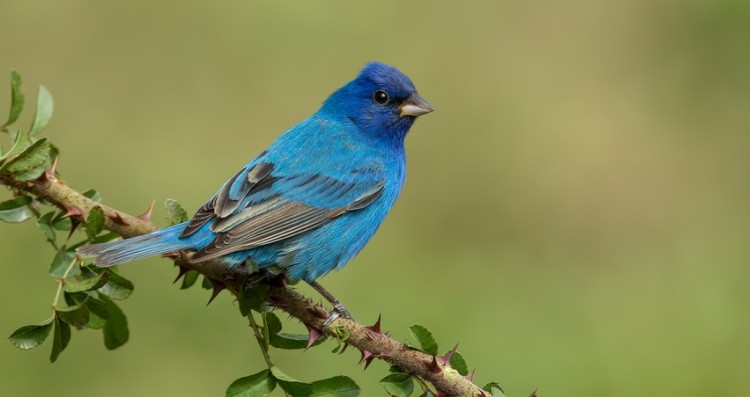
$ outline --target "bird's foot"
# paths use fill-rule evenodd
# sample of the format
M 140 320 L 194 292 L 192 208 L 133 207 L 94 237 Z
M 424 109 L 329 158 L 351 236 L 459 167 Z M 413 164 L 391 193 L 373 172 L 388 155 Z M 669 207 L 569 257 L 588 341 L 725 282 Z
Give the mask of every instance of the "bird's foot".
M 325 329 L 334 321 L 340 317 L 343 317 L 348 319 L 352 319 L 352 317 L 348 310 L 340 303 L 335 303 L 333 309 L 330 313 L 328 317 L 323 324 L 323 329 Z

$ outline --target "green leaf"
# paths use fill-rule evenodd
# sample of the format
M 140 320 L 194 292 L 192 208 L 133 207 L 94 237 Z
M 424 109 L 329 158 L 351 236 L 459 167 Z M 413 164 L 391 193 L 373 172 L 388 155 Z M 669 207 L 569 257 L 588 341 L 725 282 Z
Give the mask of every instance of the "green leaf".
M 52 116 L 54 108 L 54 100 L 49 90 L 44 85 L 40 85 L 37 100 L 37 106 L 34 120 L 28 134 L 32 139 L 42 131 L 48 124 Z
M 450 367 L 454 368 L 457 372 L 463 376 L 468 375 L 468 367 L 466 362 L 460 353 L 457 350 L 452 357 L 449 363 Z
M 61 320 L 59 316 L 55 316 L 54 324 L 53 343 L 52 351 L 50 357 L 50 361 L 54 363 L 57 359 L 62 351 L 66 348 L 70 340 L 71 336 L 71 330 L 69 325 Z
M 256 374 L 240 378 L 231 383 L 226 392 L 226 397 L 262 397 L 267 396 L 276 388 L 276 380 L 271 376 L 270 371 L 267 369 Z
M 209 290 L 213 289 L 213 286 L 209 278 L 205 276 L 203 276 L 201 284 L 201 288 Z
M 308 339 L 308 335 L 281 333 L 282 325 L 280 319 L 273 312 L 266 312 L 266 321 L 269 331 L 269 341 L 271 346 L 282 349 L 304 349 L 307 347 Z M 321 338 L 313 344 L 316 345 L 323 343 L 325 339 Z
M 492 397 L 506 397 L 502 388 L 498 383 L 494 382 L 491 382 L 486 385 L 483 388 L 484 391 L 490 392 Z
M 10 130 L 9 134 L 13 144 L 9 150 L 0 157 L 0 164 L 6 160 L 13 158 L 17 154 L 22 152 L 28 148 L 32 144 L 28 137 L 28 135 L 18 130 Z
M 419 344 L 422 351 L 428 354 L 433 355 L 437 355 L 438 347 L 437 343 L 431 333 L 424 327 L 420 325 L 412 325 L 409 329 L 412 336 Z
M 102 329 L 105 325 L 109 316 L 109 312 L 108 305 L 101 300 L 91 297 L 87 300 L 87 304 L 89 311 L 89 321 L 85 326 L 91 329 Z
M 98 272 L 91 270 L 91 266 L 88 266 L 80 269 L 81 274 L 75 278 L 65 280 L 64 291 L 69 292 L 78 292 L 97 289 L 102 287 L 108 282 L 110 273 L 108 271 Z
M 67 231 L 71 230 L 72 222 L 70 217 L 64 217 L 65 212 L 59 211 L 53 219 L 52 219 L 50 223 L 53 228 L 60 231 Z
M 424 393 L 419 396 L 420 397 L 435 397 L 435 395 L 430 391 L 425 391 Z
M 85 299 L 89 298 L 89 294 L 82 292 L 78 292 L 74 293 L 64 293 L 63 296 L 64 300 L 68 306 L 73 306 L 78 304 L 84 301 Z
M 57 153 L 57 148 L 44 138 L 34 143 L 17 156 L 13 158 L 3 165 L 0 172 L 12 174 L 17 181 L 27 181 L 36 179 L 47 169 L 52 165 L 53 158 Z
M 410 375 L 403 373 L 393 373 L 381 379 L 380 383 L 389 394 L 389 395 L 397 397 L 408 397 L 413 393 L 414 387 L 414 383 L 412 378 Z
M 16 70 L 11 70 L 11 105 L 8 119 L 2 127 L 2 129 L 12 124 L 17 120 L 23 109 L 25 98 L 20 88 L 22 82 L 20 74 Z
M 29 206 L 32 201 L 32 198 L 28 196 L 19 196 L 19 197 L 9 200 L 0 203 L 0 220 L 11 223 L 19 223 L 28 219 L 33 216 L 33 212 Z
M 180 289 L 185 289 L 189 288 L 194 285 L 198 278 L 199 274 L 197 271 L 191 270 L 184 275 Z
M 89 321 L 89 310 L 87 306 L 87 298 L 84 301 L 76 305 L 63 308 L 55 308 L 55 312 L 60 319 L 71 326 L 79 327 L 83 327 L 87 325 Z
M 274 366 L 271 369 L 271 373 L 283 390 L 294 397 L 308 397 L 312 392 L 312 385 L 299 381 L 285 374 L 278 367 Z
M 187 213 L 181 205 L 180 203 L 173 199 L 165 199 L 165 206 L 167 211 L 168 219 L 171 225 L 178 224 L 184 222 L 188 219 Z
M 95 205 L 89 212 L 85 225 L 86 233 L 90 240 L 93 240 L 103 229 L 105 221 L 104 213 L 101 207 Z
M 56 239 L 56 233 L 51 225 L 52 219 L 56 211 L 52 211 L 45 214 L 39 218 L 37 222 L 37 226 L 41 229 L 48 241 L 54 242 Z
M 84 196 L 96 202 L 101 202 L 101 196 L 99 192 L 93 189 L 90 189 L 82 193 Z
M 243 316 L 247 316 L 250 312 L 251 309 L 258 311 L 262 311 L 262 306 L 266 300 L 269 290 L 268 284 L 260 283 L 240 289 L 240 294 L 238 299 L 241 313 Z
M 103 328 L 104 338 L 104 342 L 107 349 L 112 350 L 118 348 L 128 341 L 129 337 L 129 332 L 127 324 L 127 320 L 121 309 L 116 305 L 114 301 L 105 296 L 100 296 L 101 300 L 107 305 L 107 309 L 109 314 L 106 322 Z
M 356 383 L 350 378 L 346 376 L 337 376 L 313 382 L 312 383 L 312 393 L 309 397 L 357 397 L 360 393 L 360 389 Z
M 77 276 L 80 272 L 79 266 L 74 263 L 76 260 L 75 251 L 64 246 L 62 246 L 57 252 L 50 266 L 50 270 L 49 271 L 52 276 L 56 278 L 67 278 Z
M 29 325 L 21 327 L 14 331 L 9 337 L 10 342 L 19 349 L 26 350 L 31 349 L 40 345 L 46 340 L 52 328 L 52 323 L 53 319 L 50 319 L 38 325 Z
M 99 292 L 114 299 L 121 300 L 128 298 L 132 294 L 134 287 L 133 283 L 120 275 L 110 268 L 105 271 L 109 274 L 107 283 L 98 289 Z

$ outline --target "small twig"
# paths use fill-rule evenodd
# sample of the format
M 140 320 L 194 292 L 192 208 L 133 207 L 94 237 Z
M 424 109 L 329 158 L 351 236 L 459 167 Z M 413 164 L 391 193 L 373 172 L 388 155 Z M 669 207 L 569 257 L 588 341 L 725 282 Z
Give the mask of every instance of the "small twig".
M 252 328 L 261 351 L 269 369 L 273 366 L 268 350 L 267 344 L 265 338 L 261 334 L 261 329 L 255 320 L 251 310 L 247 315 L 251 328 Z

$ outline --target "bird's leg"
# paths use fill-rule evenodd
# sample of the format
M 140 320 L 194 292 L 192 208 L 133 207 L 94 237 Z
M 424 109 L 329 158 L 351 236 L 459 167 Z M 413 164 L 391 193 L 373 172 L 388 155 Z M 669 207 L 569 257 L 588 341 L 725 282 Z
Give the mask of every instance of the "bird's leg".
M 333 305 L 333 309 L 330 313 L 328 318 L 324 321 L 323 325 L 323 329 L 327 328 L 333 321 L 342 316 L 346 318 L 351 319 L 352 317 L 346 308 L 342 305 L 340 301 L 336 298 L 320 284 L 315 281 L 307 281 L 308 284 L 314 289 L 322 296 Z

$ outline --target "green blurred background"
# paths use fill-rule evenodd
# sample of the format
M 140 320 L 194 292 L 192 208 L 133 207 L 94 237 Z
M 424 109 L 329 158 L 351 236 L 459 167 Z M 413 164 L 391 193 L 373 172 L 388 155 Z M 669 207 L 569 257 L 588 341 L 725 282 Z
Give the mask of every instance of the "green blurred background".
M 153 200 L 179 199 L 191 214 L 230 175 L 286 129 L 314 111 L 329 93 L 353 77 L 367 60 L 382 60 L 404 70 L 437 111 L 419 120 L 407 140 L 410 172 L 401 198 L 372 243 L 344 270 L 322 280 L 365 323 L 383 314 L 384 327 L 400 340 L 408 339 L 407 326 L 418 322 L 432 330 L 445 350 L 457 342 L 480 383 L 497 379 L 511 396 L 525 396 L 538 386 L 543 396 L 746 396 L 750 361 L 750 266 L 750 4 L 746 1 L 506 1 L 444 2 L 140 1 L 115 2 L 3 0 L 0 6 L 0 71 L 20 70 L 31 109 L 38 83 L 48 85 L 56 100 L 55 115 L 46 134 L 61 148 L 61 176 L 77 189 L 98 188 L 109 205 L 137 215 Z M 123 303 L 131 329 L 131 341 L 118 351 L 106 351 L 98 331 L 77 332 L 56 365 L 48 363 L 49 343 L 28 353 L 0 342 L 0 396 L 222 395 L 231 380 L 261 370 L 264 365 L 250 331 L 227 294 L 206 309 L 207 292 L 197 288 L 182 292 L 170 284 L 176 272 L 165 260 L 151 259 L 122 268 L 136 284 L 136 294 Z M 16 327 L 46 319 L 56 286 L 46 271 L 52 256 L 35 224 L 0 225 L 2 271 L 0 335 L 8 336 Z M 304 381 L 346 373 L 364 388 L 363 396 L 384 395 L 377 382 L 388 370 L 380 361 L 363 374 L 357 351 L 334 357 L 330 343 L 306 353 L 274 351 L 273 355 L 286 372 Z M 7 78 L 0 79 L 0 109 L 8 109 Z M 154 219 L 164 225 L 164 210 L 158 205 Z

